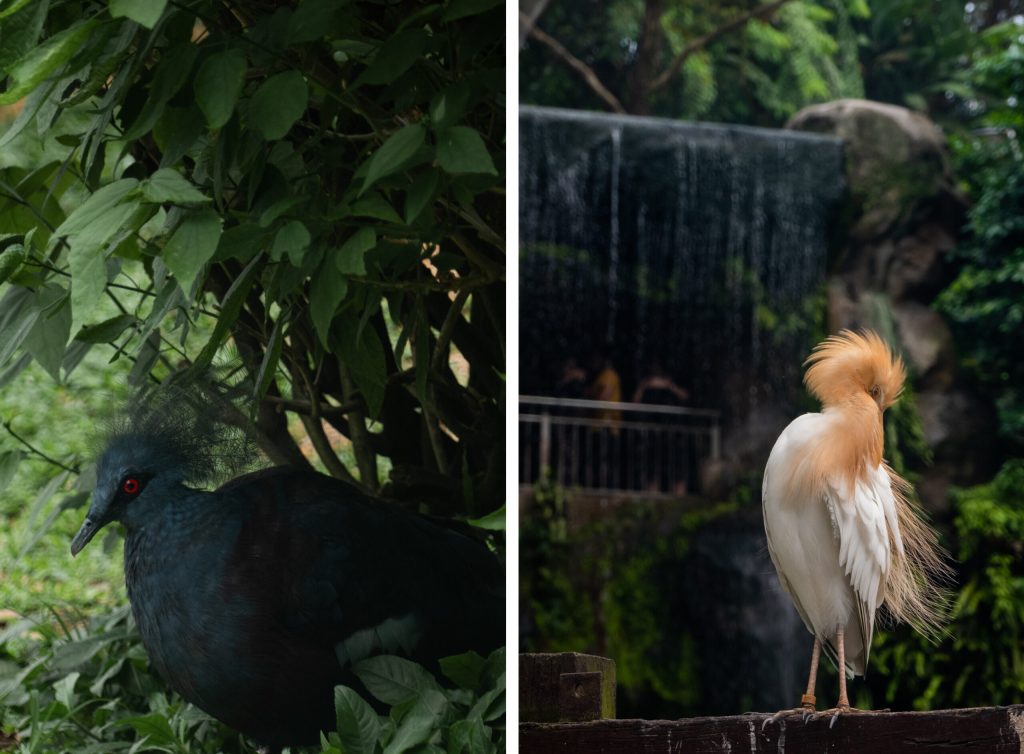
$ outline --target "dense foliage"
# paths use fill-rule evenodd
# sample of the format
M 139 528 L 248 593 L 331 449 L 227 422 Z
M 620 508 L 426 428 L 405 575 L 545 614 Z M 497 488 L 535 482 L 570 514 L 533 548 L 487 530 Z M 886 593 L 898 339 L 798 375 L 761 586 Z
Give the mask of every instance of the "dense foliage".
M 238 734 L 167 692 L 150 665 L 127 606 L 108 614 L 87 619 L 80 616 L 71 624 L 55 613 L 49 622 L 25 618 L 0 632 L 0 720 L 5 728 L 22 733 L 22 752 L 166 752 L 170 754 L 193 754 L 254 751 Z M 341 686 L 334 691 L 339 730 L 323 737 L 323 753 L 370 754 L 407 752 L 485 753 L 503 750 L 505 733 L 504 650 L 499 650 L 486 660 L 473 653 L 443 659 L 441 682 L 421 666 L 398 657 L 380 656 L 364 660 L 355 670 L 379 707 L 390 711 L 384 716 L 354 690 Z M 0 732 L 0 749 L 9 748 L 21 738 Z M 38 633 L 36 640 L 25 640 L 29 630 Z
M 958 574 L 957 593 L 946 638 L 933 647 L 918 634 L 904 627 L 894 633 L 880 632 L 872 654 L 872 663 L 878 672 L 867 678 L 871 694 L 869 703 L 904 709 L 930 709 L 1016 703 L 1024 691 L 1024 654 L 1021 649 L 1024 629 L 1024 459 L 1010 460 L 991 482 L 954 494 L 954 548 Z
M 966 240 L 957 250 L 962 266 L 958 277 L 941 297 L 939 304 L 954 324 L 963 363 L 985 389 L 993 395 L 999 409 L 1001 432 L 1015 454 L 1024 454 L 1024 353 L 1019 336 L 1024 323 L 1024 148 L 1019 138 L 1024 127 L 1024 27 L 1016 23 L 1004 23 L 988 30 L 980 39 L 969 73 L 977 97 L 972 123 L 978 127 L 973 132 L 956 134 L 952 140 L 960 178 L 973 201 Z
M 4 3 L 0 17 L 6 87 L 0 103 L 21 109 L 0 139 L 0 280 L 0 382 L 9 383 L 34 358 L 56 379 L 66 379 L 89 349 L 104 345 L 113 359 L 130 359 L 135 384 L 185 368 L 198 373 L 220 359 L 230 338 L 233 386 L 251 405 L 252 430 L 272 462 L 308 463 L 288 428 L 288 416 L 297 416 L 320 461 L 330 473 L 368 489 L 427 504 L 444 513 L 483 514 L 500 506 L 502 473 L 503 339 L 503 51 L 501 5 L 490 0 L 453 0 L 444 4 L 303 2 L 230 4 L 198 0 L 180 3 Z M 351 449 L 351 464 L 338 459 L 341 445 Z

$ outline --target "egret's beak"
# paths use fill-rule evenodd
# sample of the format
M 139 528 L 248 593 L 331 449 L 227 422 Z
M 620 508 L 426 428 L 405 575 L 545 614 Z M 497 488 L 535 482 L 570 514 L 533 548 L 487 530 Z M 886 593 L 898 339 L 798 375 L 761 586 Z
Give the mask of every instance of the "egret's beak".
M 94 520 L 87 516 L 78 532 L 72 540 L 70 549 L 73 557 L 77 555 L 90 541 L 100 528 Z

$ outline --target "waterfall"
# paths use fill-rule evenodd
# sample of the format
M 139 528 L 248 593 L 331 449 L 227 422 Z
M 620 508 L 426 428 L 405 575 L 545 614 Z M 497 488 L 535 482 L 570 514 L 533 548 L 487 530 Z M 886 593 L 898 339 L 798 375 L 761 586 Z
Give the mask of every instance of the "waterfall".
M 566 356 L 583 360 L 597 348 L 610 355 L 623 380 L 626 396 L 654 359 L 690 391 L 696 406 L 723 409 L 727 418 L 745 415 L 758 400 L 792 401 L 801 382 L 801 363 L 812 339 L 813 314 L 824 309 L 818 295 L 825 277 L 830 212 L 842 192 L 842 147 L 839 139 L 795 132 L 608 115 L 523 106 L 520 116 L 520 294 L 521 382 L 523 393 L 548 393 Z

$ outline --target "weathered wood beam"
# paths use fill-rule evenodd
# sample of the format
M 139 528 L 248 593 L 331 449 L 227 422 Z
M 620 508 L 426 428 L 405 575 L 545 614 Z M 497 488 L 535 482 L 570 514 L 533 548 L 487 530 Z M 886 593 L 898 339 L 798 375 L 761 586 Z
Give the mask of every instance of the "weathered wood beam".
M 822 754 L 947 754 L 951 751 L 991 754 L 1021 754 L 1024 750 L 1024 705 L 922 712 L 866 712 L 841 715 L 830 728 L 831 717 L 822 717 L 803 723 L 797 714 L 762 726 L 771 715 L 762 712 L 728 717 L 708 717 L 674 720 L 604 720 L 582 723 L 520 723 L 519 750 L 524 754 L 579 752 L 586 754 L 723 754 L 776 754 Z

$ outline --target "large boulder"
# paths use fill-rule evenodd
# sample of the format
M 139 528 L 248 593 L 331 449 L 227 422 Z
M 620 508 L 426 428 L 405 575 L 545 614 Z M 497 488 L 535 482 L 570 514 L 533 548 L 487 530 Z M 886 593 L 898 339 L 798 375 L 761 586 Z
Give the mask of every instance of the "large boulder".
M 945 149 L 945 138 L 935 124 L 923 115 L 901 107 L 859 99 L 844 99 L 805 108 L 791 118 L 786 128 L 833 135 L 844 139 L 847 164 L 847 181 L 858 215 L 849 232 L 853 237 L 864 240 L 881 237 L 912 217 L 915 207 L 922 201 L 959 205 L 963 203 L 955 187 Z

